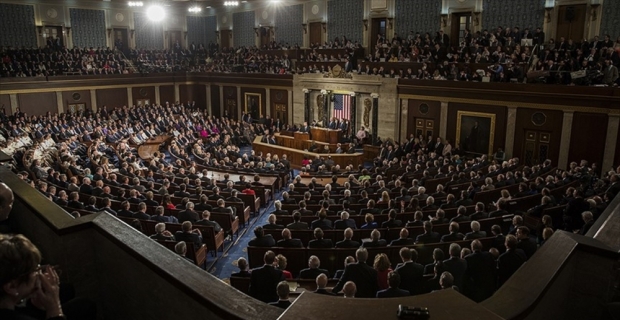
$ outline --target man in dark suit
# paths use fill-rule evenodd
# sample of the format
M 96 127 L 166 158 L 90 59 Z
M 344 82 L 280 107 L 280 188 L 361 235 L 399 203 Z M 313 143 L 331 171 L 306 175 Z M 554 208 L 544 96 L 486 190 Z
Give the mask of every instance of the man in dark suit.
M 316 280 L 317 288 L 314 292 L 314 293 L 326 295 L 334 295 L 334 294 L 326 289 L 325 289 L 328 283 L 328 278 L 326 274 L 322 273 L 316 277 Z
M 500 199 L 496 204 L 497 210 L 490 212 L 488 217 L 490 218 L 499 217 L 509 214 L 507 210 L 508 206 L 508 202 L 504 199 Z
M 237 261 L 237 267 L 238 267 L 240 271 L 236 273 L 232 273 L 230 277 L 237 277 L 250 278 L 251 274 L 248 270 L 248 264 L 247 260 L 243 257 L 240 257 Z
M 498 281 L 499 281 L 498 285 L 501 286 L 505 282 L 519 269 L 522 264 L 526 262 L 527 258 L 523 250 L 517 248 L 518 241 L 516 237 L 512 235 L 507 235 L 505 241 L 506 252 L 500 255 L 497 262 Z
M 402 226 L 402 221 L 396 219 L 396 210 L 391 210 L 389 211 L 388 216 L 388 220 L 383 222 L 381 225 L 382 228 L 397 228 Z
M 320 274 L 324 274 L 328 277 L 329 277 L 329 273 L 328 271 L 324 269 L 320 269 L 320 261 L 318 257 L 314 255 L 313 255 L 308 259 L 308 264 L 309 268 L 304 269 L 300 271 L 299 275 L 299 279 L 316 279 Z
M 344 232 L 344 240 L 340 241 L 336 243 L 336 248 L 358 248 L 360 245 L 360 243 L 356 241 L 351 240 L 351 239 L 353 235 L 353 231 L 351 228 L 347 228 Z
M 377 271 L 365 263 L 368 257 L 368 252 L 365 248 L 361 248 L 356 251 L 357 262 L 347 265 L 342 276 L 332 291 L 334 293 L 339 293 L 343 288 L 346 282 L 350 281 L 354 282 L 357 288 L 356 296 L 362 298 L 370 298 L 375 297 L 378 290 L 378 280 Z
M 432 230 L 433 226 L 431 222 L 430 221 L 426 221 L 423 223 L 424 233 L 417 236 L 416 240 L 416 244 L 433 243 L 437 243 L 441 241 L 441 237 L 439 233 L 437 232 L 433 232 Z
M 139 210 L 132 215 L 133 218 L 143 220 L 150 220 L 151 216 L 146 213 L 147 207 L 145 203 L 143 202 L 142 201 L 139 205 Z
M 288 229 L 293 230 L 308 230 L 309 228 L 307 223 L 305 222 L 301 222 L 301 213 L 298 211 L 294 211 L 292 216 L 294 221 L 286 226 Z
M 501 253 L 505 252 L 505 237 L 502 233 L 502 230 L 500 225 L 494 225 L 491 227 L 491 231 L 494 238 L 492 243 L 490 247 L 495 248 Z
M 276 269 L 273 265 L 275 258 L 275 252 L 268 250 L 264 256 L 264 266 L 256 268 L 251 271 L 251 278 L 249 290 L 250 296 L 267 303 L 277 301 L 279 298 L 277 294 L 277 287 L 280 282 L 285 280 L 284 273 L 280 270 Z
M 479 220 L 488 218 L 488 213 L 485 212 L 485 207 L 483 203 L 482 202 L 478 202 L 475 206 L 475 212 L 468 217 L 472 220 Z
M 392 246 L 413 245 L 415 241 L 411 238 L 409 238 L 409 234 L 408 229 L 404 228 L 402 228 L 399 235 L 399 238 L 391 241 L 389 245 L 390 246 Z
M 148 237 L 151 239 L 165 241 L 174 241 L 174 237 L 169 231 L 165 229 L 166 227 L 165 223 L 157 223 L 155 226 L 155 231 L 156 233 Z
M 441 237 L 441 242 L 451 242 L 463 240 L 464 236 L 462 233 L 459 233 L 459 224 L 456 222 L 451 222 L 449 226 L 449 229 L 450 233 Z
M 408 291 L 411 295 L 420 294 L 425 291 L 423 273 L 424 267 L 420 264 L 416 262 L 418 255 L 417 250 L 404 247 L 398 251 L 403 262 L 398 264 L 395 269 L 395 272 L 399 274 L 401 281 L 399 288 Z
M 89 178 L 85 177 L 84 177 L 82 181 L 82 186 L 81 184 L 79 192 L 83 194 L 87 194 L 91 195 L 92 194 L 93 186 L 91 185 L 91 181 Z
M 340 216 L 341 214 L 341 219 L 334 222 L 334 229 L 341 230 L 343 230 L 347 228 L 358 229 L 354 220 L 349 218 L 350 215 L 348 211 L 341 211 Z
M 455 243 L 452 243 L 449 248 L 450 258 L 443 261 L 444 266 L 446 271 L 450 272 L 454 278 L 454 285 L 458 287 L 461 290 L 463 290 L 463 281 L 465 273 L 467 269 L 467 262 L 463 259 L 460 258 L 461 246 Z
M 365 241 L 361 244 L 364 248 L 375 247 L 384 247 L 388 244 L 387 243 L 385 239 L 381 239 L 381 233 L 376 229 L 374 229 L 371 233 L 371 241 Z
M 195 222 L 196 225 L 202 225 L 209 226 L 213 227 L 215 234 L 219 233 L 222 229 L 218 222 L 209 220 L 210 218 L 210 213 L 208 210 L 204 210 L 202 214 L 202 219 Z
M 308 248 L 333 248 L 333 243 L 331 239 L 325 239 L 323 238 L 324 234 L 323 230 L 319 228 L 315 228 L 314 231 L 314 235 L 315 239 L 308 242 Z
M 282 225 L 277 224 L 277 218 L 275 214 L 270 214 L 268 218 L 268 223 L 264 225 L 263 224 L 263 229 L 267 230 L 270 229 L 275 229 L 279 230 L 284 229 L 284 226 Z
M 465 292 L 471 299 L 479 303 L 492 295 L 495 289 L 496 281 L 496 265 L 495 260 L 489 252 L 482 252 L 483 247 L 482 244 L 479 240 L 474 240 L 471 244 L 472 253 L 466 256 L 467 268 L 465 276 L 465 283 L 467 284 Z
M 470 224 L 472 231 L 466 234 L 464 238 L 464 240 L 472 240 L 486 237 L 487 235 L 485 231 L 480 231 L 480 223 L 477 221 L 472 221 Z
M 186 209 L 178 213 L 178 221 L 182 223 L 186 221 L 195 222 L 200 219 L 199 218 L 199 214 L 195 211 L 194 210 L 194 203 L 192 202 L 187 202 L 185 207 Z
M 286 281 L 282 281 L 277 284 L 276 290 L 279 300 L 275 302 L 270 302 L 269 305 L 277 307 L 283 309 L 287 309 L 291 304 L 290 300 L 289 299 L 290 288 L 287 282 Z
M 583 225 L 584 223 L 581 217 L 581 213 L 588 210 L 590 206 L 584 199 L 582 191 L 576 189 L 573 193 L 573 199 L 569 201 L 567 206 L 564 212 L 563 219 L 566 225 L 565 230 L 571 232 L 575 230 L 579 230 Z
M 185 241 L 186 243 L 193 242 L 195 246 L 195 249 L 199 248 L 202 244 L 202 236 L 200 230 L 196 229 L 192 229 L 192 224 L 189 220 L 182 223 L 182 230 L 176 232 L 174 237 L 176 241 Z
M 263 247 L 273 247 L 277 244 L 276 243 L 274 239 L 271 234 L 265 235 L 264 233 L 264 229 L 260 226 L 259 226 L 254 229 L 255 238 L 249 241 L 248 246 Z
M 286 228 L 282 230 L 282 239 L 278 241 L 276 245 L 277 247 L 292 248 L 300 248 L 304 247 L 300 239 L 292 239 L 291 231 Z
M 388 282 L 389 288 L 384 290 L 378 291 L 376 295 L 377 298 L 385 298 L 402 297 L 410 295 L 409 291 L 405 290 L 399 288 L 401 280 L 399 275 L 396 271 L 392 271 L 388 273 Z
M 519 226 L 516 232 L 516 236 L 518 240 L 517 248 L 523 250 L 526 256 L 528 261 L 537 250 L 537 245 L 529 236 L 530 232 L 528 227 L 524 226 Z
M 328 230 L 333 228 L 332 221 L 328 220 L 326 211 L 322 210 L 321 210 L 318 216 L 317 220 L 312 221 L 311 225 L 311 229 L 321 228 L 322 229 L 326 229 Z
M 471 221 L 470 217 L 468 216 L 467 215 L 467 211 L 466 207 L 461 205 L 461 206 L 458 207 L 457 212 L 457 216 L 451 219 L 451 222 L 466 222 Z

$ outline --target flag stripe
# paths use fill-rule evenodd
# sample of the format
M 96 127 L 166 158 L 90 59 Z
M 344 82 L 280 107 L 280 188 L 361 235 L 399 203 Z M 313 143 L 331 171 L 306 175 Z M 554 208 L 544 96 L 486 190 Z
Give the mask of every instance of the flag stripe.
M 333 116 L 339 119 L 343 119 L 350 120 L 351 118 L 351 96 L 346 94 L 334 94 L 334 105 Z

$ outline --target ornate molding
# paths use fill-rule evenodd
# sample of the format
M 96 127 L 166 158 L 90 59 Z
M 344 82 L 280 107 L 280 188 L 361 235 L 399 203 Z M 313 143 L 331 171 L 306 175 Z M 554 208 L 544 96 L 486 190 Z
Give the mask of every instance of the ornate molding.
M 351 79 L 352 77 L 349 73 L 345 72 L 339 65 L 335 65 L 331 70 L 331 71 L 324 74 L 324 78 L 346 78 Z
M 370 96 L 374 99 L 379 98 L 379 94 L 377 93 L 371 93 Z

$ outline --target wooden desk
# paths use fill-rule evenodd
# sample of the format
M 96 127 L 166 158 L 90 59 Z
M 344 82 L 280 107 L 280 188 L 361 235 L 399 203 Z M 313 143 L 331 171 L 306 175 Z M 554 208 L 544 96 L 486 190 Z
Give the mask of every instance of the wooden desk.
M 317 145 L 318 149 L 319 150 L 323 151 L 325 146 L 328 146 L 331 153 L 335 153 L 337 148 L 337 143 L 333 144 L 325 142 L 321 142 L 316 140 L 308 140 L 308 134 L 299 133 L 295 132 L 293 137 L 287 135 L 283 135 L 277 132 L 274 136 L 277 144 L 285 147 L 300 150 L 305 150 L 309 149 L 313 142 Z M 345 143 L 340 145 L 344 153 L 349 149 L 349 145 Z
M 335 130 L 324 128 L 314 127 L 310 128 L 312 139 L 316 141 L 323 142 L 331 144 L 336 144 L 341 141 L 342 137 L 342 130 Z
M 145 160 L 149 160 L 153 158 L 154 153 L 159 151 L 159 146 L 163 143 L 168 142 L 172 137 L 168 135 L 161 135 L 156 137 L 155 137 L 148 140 L 138 147 L 138 153 L 141 159 Z
M 301 164 L 304 156 L 308 156 L 311 159 L 315 159 L 317 155 L 324 157 L 331 156 L 334 163 L 339 165 L 343 170 L 345 166 L 352 164 L 356 168 L 358 166 L 363 164 L 363 153 L 345 154 L 337 154 L 333 153 L 327 154 L 321 154 L 309 152 L 306 152 L 302 150 L 290 148 L 283 146 L 263 143 L 260 136 L 257 136 L 253 143 L 253 149 L 257 152 L 276 154 L 281 158 L 283 154 L 286 154 L 293 168 L 301 168 Z
M 321 319 L 325 320 L 336 319 L 398 319 L 397 312 L 399 304 L 407 306 L 427 307 L 430 313 L 430 319 L 437 320 L 467 319 L 490 320 L 498 320 L 502 318 L 459 293 L 450 289 L 410 297 L 379 299 L 358 298 L 352 299 L 316 294 L 304 291 L 281 316 L 278 320 Z

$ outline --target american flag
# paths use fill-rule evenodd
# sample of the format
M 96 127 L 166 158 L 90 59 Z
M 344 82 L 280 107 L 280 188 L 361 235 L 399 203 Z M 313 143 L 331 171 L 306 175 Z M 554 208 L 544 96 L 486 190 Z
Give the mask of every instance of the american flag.
M 351 96 L 347 94 L 334 94 L 334 106 L 333 117 L 340 119 L 344 119 L 351 120 Z

